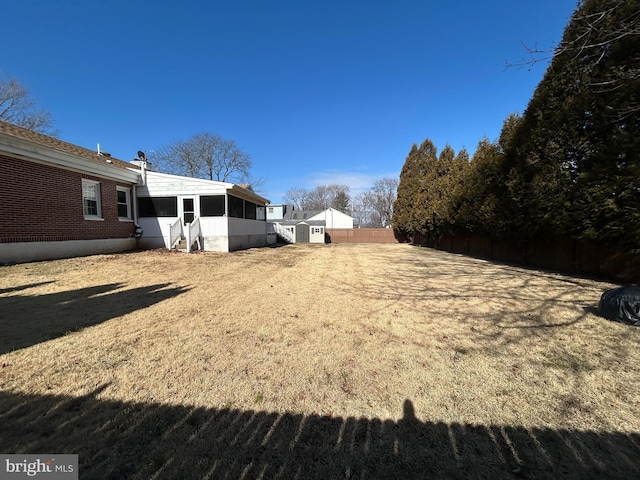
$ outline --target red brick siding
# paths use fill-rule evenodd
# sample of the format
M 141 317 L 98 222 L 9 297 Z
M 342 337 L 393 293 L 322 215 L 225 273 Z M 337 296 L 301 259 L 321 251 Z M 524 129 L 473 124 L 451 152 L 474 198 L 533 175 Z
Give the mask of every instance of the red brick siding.
M 0 155 L 0 243 L 41 241 L 82 240 L 118 238 L 128 238 L 134 229 L 132 222 L 118 221 L 116 185 L 131 188 L 131 185 L 36 163 L 7 157 Z M 85 220 L 83 214 L 82 191 L 82 177 L 100 182 L 102 221 Z

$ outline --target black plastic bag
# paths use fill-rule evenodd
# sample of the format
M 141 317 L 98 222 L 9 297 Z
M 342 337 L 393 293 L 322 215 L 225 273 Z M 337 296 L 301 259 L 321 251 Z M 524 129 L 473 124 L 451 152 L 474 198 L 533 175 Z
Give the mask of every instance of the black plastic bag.
M 605 291 L 602 295 L 598 307 L 598 311 L 600 315 L 608 319 L 627 324 L 636 326 L 640 326 L 640 287 L 634 286 L 624 286 Z

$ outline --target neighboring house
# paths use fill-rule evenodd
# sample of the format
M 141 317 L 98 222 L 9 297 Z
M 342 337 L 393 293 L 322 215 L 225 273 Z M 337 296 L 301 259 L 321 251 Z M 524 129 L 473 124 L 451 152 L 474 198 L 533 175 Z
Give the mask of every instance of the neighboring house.
M 267 246 L 267 227 L 265 209 L 268 200 L 256 194 L 250 187 L 244 188 L 231 183 L 199 179 L 145 171 L 145 184 L 137 188 L 139 221 L 144 233 L 140 240 L 140 246 L 144 248 L 173 247 L 180 238 L 186 238 L 185 248 L 189 249 L 199 241 L 201 250 L 226 252 L 255 247 Z M 186 227 L 188 223 L 191 228 L 191 233 Z
M 271 204 L 267 206 L 267 221 L 275 221 L 282 220 L 287 212 L 293 211 L 293 206 L 285 204 Z
M 353 229 L 353 217 L 352 217 L 332 208 L 321 211 L 301 211 L 291 210 L 285 213 L 283 219 L 275 221 L 276 229 L 279 233 L 293 243 L 325 243 L 325 237 L 326 229 L 342 228 Z
M 135 189 L 140 177 L 140 170 L 133 165 L 63 141 L 0 121 L 0 263 L 21 262 L 130 250 L 136 247 L 136 231 L 133 203 Z
M 144 162 L 127 162 L 0 121 L 0 263 L 22 262 L 123 251 L 139 248 L 171 247 L 182 238 L 188 238 L 186 250 L 195 245 L 204 250 L 227 251 L 267 245 L 267 229 L 265 208 L 268 201 L 250 190 L 230 183 L 209 181 L 163 174 L 147 170 Z

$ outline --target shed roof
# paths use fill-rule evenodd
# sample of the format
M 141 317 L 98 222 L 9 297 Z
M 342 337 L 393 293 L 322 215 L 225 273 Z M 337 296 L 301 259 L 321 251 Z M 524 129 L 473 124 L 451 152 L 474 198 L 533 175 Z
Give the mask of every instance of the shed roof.
M 325 226 L 326 224 L 327 223 L 323 220 L 284 220 L 276 222 L 278 223 L 285 226 L 287 226 L 298 225 L 303 223 L 308 225 L 311 226 Z
M 323 212 L 325 210 L 320 210 L 300 211 L 294 210 L 286 212 L 284 216 L 284 220 L 294 220 L 298 222 L 302 221 L 317 215 Z

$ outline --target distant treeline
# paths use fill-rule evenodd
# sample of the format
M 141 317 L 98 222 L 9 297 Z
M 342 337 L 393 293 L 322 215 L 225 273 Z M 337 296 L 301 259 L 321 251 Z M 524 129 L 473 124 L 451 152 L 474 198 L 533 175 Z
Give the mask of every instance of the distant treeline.
M 438 155 L 436 147 L 430 140 L 412 146 L 401 172 L 392 224 L 397 236 L 406 240 L 470 233 L 488 236 L 508 244 L 520 246 L 535 238 L 569 238 L 592 241 L 619 251 L 636 252 L 640 247 L 640 13 L 637 0 L 587 0 L 580 2 L 564 32 L 563 38 L 554 51 L 552 60 L 524 113 L 511 115 L 505 119 L 500 136 L 496 141 L 481 139 L 472 158 L 464 150 L 456 154 L 448 144 Z

